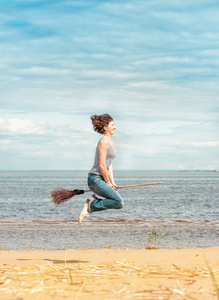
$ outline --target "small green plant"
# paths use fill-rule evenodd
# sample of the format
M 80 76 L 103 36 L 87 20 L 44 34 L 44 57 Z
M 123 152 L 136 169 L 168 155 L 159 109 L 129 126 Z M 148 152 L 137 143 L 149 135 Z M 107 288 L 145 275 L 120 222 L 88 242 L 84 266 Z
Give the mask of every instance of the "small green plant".
M 147 241 L 147 244 L 146 249 L 150 250 L 155 249 L 159 249 L 160 244 L 161 240 L 161 233 L 158 234 L 156 230 L 154 228 L 152 232 L 153 233 L 149 233 Z

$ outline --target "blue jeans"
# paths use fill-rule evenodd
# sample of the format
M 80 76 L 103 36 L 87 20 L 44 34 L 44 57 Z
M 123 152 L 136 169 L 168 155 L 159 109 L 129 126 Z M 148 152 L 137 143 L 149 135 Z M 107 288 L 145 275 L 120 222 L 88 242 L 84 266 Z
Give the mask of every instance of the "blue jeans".
M 106 199 L 94 199 L 90 206 L 90 212 L 101 211 L 101 210 L 112 209 L 119 209 L 123 208 L 124 204 L 123 200 L 119 193 L 110 186 L 104 181 L 103 176 L 91 174 L 88 174 L 88 185 L 90 189 L 91 190 L 96 194 L 105 198 Z

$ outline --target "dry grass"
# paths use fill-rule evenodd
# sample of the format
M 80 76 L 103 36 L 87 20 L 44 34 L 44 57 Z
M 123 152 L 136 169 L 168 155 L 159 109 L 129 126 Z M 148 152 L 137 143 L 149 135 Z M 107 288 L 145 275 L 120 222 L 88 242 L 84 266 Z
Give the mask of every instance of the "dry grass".
M 204 257 L 205 261 L 207 266 L 208 267 L 211 278 L 216 294 L 217 299 L 219 300 L 219 289 L 216 279 L 215 273 L 210 266 L 205 256 Z
M 208 268 L 182 268 L 175 265 L 171 267 L 162 268 L 158 266 L 150 266 L 140 267 L 130 263 L 125 260 L 121 261 L 114 260 L 114 263 L 107 265 L 101 265 L 83 264 L 79 263 L 72 265 L 65 264 L 61 266 L 48 262 L 43 265 L 37 265 L 26 267 L 10 266 L 4 266 L 0 268 L 0 296 L 5 295 L 8 299 L 14 297 L 22 299 L 96 299 L 147 299 L 160 300 L 171 299 L 216 299 L 217 295 L 214 288 L 205 291 L 202 287 L 190 289 L 197 280 L 209 278 L 209 282 L 214 276 L 215 283 L 219 275 L 219 271 L 213 271 Z M 168 279 L 168 286 L 162 283 L 164 279 Z

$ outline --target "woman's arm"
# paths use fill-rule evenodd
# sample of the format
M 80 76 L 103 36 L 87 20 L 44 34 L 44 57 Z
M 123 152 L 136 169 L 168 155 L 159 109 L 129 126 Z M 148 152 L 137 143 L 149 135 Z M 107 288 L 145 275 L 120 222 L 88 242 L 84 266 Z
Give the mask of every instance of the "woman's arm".
M 108 141 L 105 139 L 101 139 L 98 145 L 99 155 L 99 165 L 100 171 L 106 183 L 112 187 L 114 187 L 114 184 L 111 183 L 111 179 L 110 174 L 108 175 L 106 164 L 105 164 L 107 152 L 109 145 Z
M 114 186 L 116 190 L 118 187 L 116 184 L 115 185 L 113 172 L 112 162 L 109 167 L 109 177 L 111 182 L 113 186 L 113 188 Z

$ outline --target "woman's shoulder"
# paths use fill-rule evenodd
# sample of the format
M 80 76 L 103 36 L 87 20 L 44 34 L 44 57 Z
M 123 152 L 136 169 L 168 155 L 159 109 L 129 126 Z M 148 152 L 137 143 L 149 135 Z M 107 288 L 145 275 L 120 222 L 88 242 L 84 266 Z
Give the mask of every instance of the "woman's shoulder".
M 108 140 L 104 137 L 103 137 L 99 140 L 98 145 L 98 146 L 103 147 L 105 148 L 109 146 L 109 144 Z

